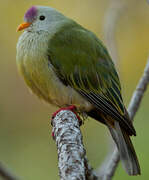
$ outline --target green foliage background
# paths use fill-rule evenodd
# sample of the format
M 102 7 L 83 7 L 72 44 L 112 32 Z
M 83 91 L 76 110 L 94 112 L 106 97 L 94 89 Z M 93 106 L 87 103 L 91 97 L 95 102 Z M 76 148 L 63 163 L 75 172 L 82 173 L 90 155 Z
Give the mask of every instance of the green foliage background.
M 45 5 L 55 7 L 66 15 L 74 19 L 87 28 L 95 32 L 103 41 L 103 23 L 105 13 L 111 0 L 58 0 L 7 0 L 3 1 L 1 0 L 0 5 L 0 80 L 0 161 L 3 161 L 7 166 L 11 168 L 13 172 L 22 178 L 22 180 L 45 180 L 54 179 L 58 180 L 57 155 L 56 146 L 51 137 L 50 115 L 57 109 L 48 105 L 41 103 L 36 97 L 31 95 L 22 79 L 17 71 L 15 59 L 16 53 L 16 44 L 20 33 L 16 33 L 16 28 L 23 20 L 23 16 L 26 10 L 32 5 Z M 116 31 L 116 36 L 118 44 L 118 49 L 120 57 L 120 71 L 123 90 L 123 95 L 127 105 L 133 92 L 143 71 L 149 52 L 149 6 L 145 0 L 140 1 L 136 0 L 127 1 L 129 5 L 117 26 Z M 149 176 L 148 166 L 149 166 L 149 116 L 149 90 L 147 90 L 140 108 L 136 116 L 134 124 L 138 135 L 133 140 L 140 162 L 143 174 L 139 177 L 128 177 L 120 165 L 114 178 L 116 180 L 138 180 L 146 180 Z M 109 147 L 108 138 L 109 134 L 106 128 L 97 122 L 89 119 L 81 129 L 84 137 L 84 142 L 89 160 L 93 167 L 97 168 L 103 160 Z

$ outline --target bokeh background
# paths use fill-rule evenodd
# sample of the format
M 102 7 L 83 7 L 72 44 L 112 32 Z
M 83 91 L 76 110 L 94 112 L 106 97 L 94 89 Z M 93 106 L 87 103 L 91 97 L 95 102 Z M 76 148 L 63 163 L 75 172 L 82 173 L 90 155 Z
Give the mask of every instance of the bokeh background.
M 20 33 L 16 33 L 16 28 L 23 20 L 23 16 L 26 10 L 32 5 L 43 5 L 52 6 L 77 21 L 85 27 L 96 33 L 98 37 L 104 41 L 103 25 L 105 15 L 112 0 L 38 0 L 0 0 L 0 75 L 0 160 L 7 166 L 17 175 L 23 180 L 58 180 L 57 156 L 56 145 L 51 136 L 50 116 L 56 109 L 39 101 L 35 96 L 30 94 L 23 80 L 20 76 L 17 71 L 15 58 L 16 54 L 16 44 Z M 116 38 L 119 56 L 119 64 L 120 74 L 123 90 L 123 97 L 127 106 L 132 94 L 143 71 L 149 52 L 149 4 L 144 0 L 125 0 L 127 6 L 116 26 Z M 149 116 L 149 90 L 147 90 L 140 108 L 135 118 L 134 124 L 138 135 L 133 140 L 140 162 L 143 174 L 139 177 L 128 177 L 122 168 L 121 163 L 116 173 L 114 180 L 130 180 L 146 180 L 149 176 Z M 102 163 L 109 147 L 109 133 L 105 127 L 95 121 L 88 119 L 83 127 L 81 127 L 85 146 L 89 160 L 93 167 L 96 168 Z

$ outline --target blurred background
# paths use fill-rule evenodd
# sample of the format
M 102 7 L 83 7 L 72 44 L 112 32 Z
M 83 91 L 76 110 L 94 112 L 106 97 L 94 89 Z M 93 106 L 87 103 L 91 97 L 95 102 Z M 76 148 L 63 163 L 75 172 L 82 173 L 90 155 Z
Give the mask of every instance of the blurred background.
M 51 6 L 57 9 L 67 16 L 71 17 L 85 27 L 96 33 L 99 38 L 106 43 L 103 29 L 105 23 L 105 18 L 111 5 L 115 0 L 47 0 L 8 0 L 0 1 L 0 15 L 1 19 L 0 32 L 0 160 L 7 166 L 17 175 L 23 180 L 58 180 L 57 155 L 56 146 L 51 136 L 51 128 L 50 121 L 51 115 L 56 109 L 39 101 L 35 96 L 30 94 L 27 87 L 17 71 L 15 56 L 16 56 L 16 43 L 21 33 L 16 33 L 17 26 L 22 22 L 25 11 L 32 5 L 42 5 Z M 131 96 L 144 69 L 149 52 L 149 4 L 144 0 L 140 1 L 136 0 L 125 0 L 125 7 L 118 20 L 115 29 L 116 34 L 115 38 L 118 50 L 118 67 L 123 90 L 123 95 L 126 106 L 129 103 Z M 147 90 L 140 108 L 135 118 L 134 124 L 137 131 L 137 137 L 132 139 L 134 144 L 139 158 L 143 174 L 139 177 L 130 177 L 125 173 L 120 164 L 115 176 L 114 180 L 138 180 L 146 180 L 149 176 L 148 166 L 149 166 L 149 115 L 149 90 Z M 88 119 L 82 127 L 83 138 L 88 158 L 92 166 L 96 169 L 102 163 L 109 147 L 109 134 L 106 128 L 98 122 Z M 112 11 L 117 11 L 115 7 Z M 109 28 L 109 33 L 112 31 Z

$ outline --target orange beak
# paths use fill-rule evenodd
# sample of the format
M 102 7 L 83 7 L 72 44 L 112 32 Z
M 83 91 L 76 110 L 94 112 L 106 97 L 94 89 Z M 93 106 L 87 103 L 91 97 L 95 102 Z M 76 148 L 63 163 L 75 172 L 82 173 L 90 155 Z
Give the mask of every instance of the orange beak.
M 23 22 L 25 23 L 20 24 L 17 29 L 17 32 L 23 30 L 27 28 L 32 24 L 28 22 Z

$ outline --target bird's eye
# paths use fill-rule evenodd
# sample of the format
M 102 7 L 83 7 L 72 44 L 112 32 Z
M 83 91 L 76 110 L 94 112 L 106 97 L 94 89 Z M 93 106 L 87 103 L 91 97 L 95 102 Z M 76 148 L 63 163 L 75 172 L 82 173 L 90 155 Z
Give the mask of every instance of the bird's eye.
M 45 19 L 45 16 L 42 15 L 38 18 L 42 21 Z

